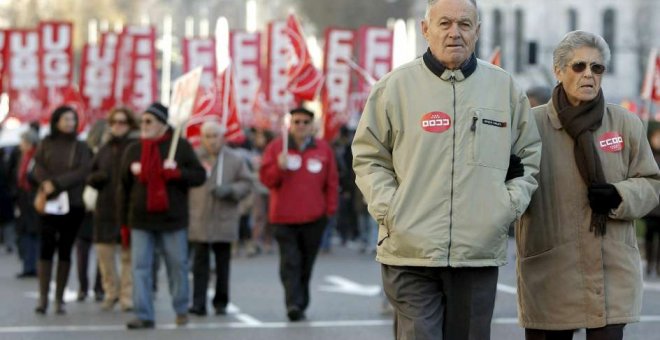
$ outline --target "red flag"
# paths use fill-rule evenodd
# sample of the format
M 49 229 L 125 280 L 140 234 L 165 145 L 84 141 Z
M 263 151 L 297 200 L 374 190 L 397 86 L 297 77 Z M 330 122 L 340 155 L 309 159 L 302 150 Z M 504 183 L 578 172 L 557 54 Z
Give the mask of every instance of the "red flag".
M 114 33 L 106 32 L 102 34 L 99 45 L 91 45 L 87 44 L 84 46 L 81 65 L 80 86 L 83 101 L 87 109 L 86 113 L 89 119 L 93 121 L 104 117 L 108 111 L 112 109 L 115 105 L 115 92 L 114 94 L 117 66 L 117 59 L 119 43 L 119 36 Z
M 214 85 L 204 91 L 198 92 L 198 96 L 193 113 L 186 127 L 186 138 L 196 147 L 200 142 L 199 138 L 202 124 L 206 121 L 213 120 L 226 124 L 226 130 L 225 137 L 228 142 L 238 142 L 246 138 L 243 134 L 237 112 L 233 87 L 232 65 L 230 65 L 225 72 L 217 77 Z M 223 118 L 226 113 L 228 118 Z
M 646 100 L 650 100 L 656 102 L 660 102 L 660 57 L 657 49 L 652 49 L 648 60 L 646 72 L 642 90 L 641 97 Z
M 287 19 L 287 26 L 286 33 L 289 38 L 291 46 L 290 50 L 288 76 L 289 78 L 287 86 L 288 90 L 294 95 L 296 102 L 300 102 L 304 100 L 313 100 L 322 85 L 323 75 L 315 67 L 305 41 L 304 35 L 295 15 L 290 14 Z
M 73 79 L 73 31 L 71 22 L 41 22 L 38 29 L 40 41 L 39 48 L 39 58 L 40 62 L 39 73 L 40 89 L 46 111 L 50 112 L 63 103 L 64 92 L 71 86 Z
M 490 63 L 496 66 L 501 67 L 501 50 L 499 46 L 497 46 L 489 58 L 489 63 Z
M 324 65 L 324 72 L 326 76 L 321 94 L 323 113 L 323 138 L 329 142 L 333 140 L 338 132 L 341 126 L 347 123 L 350 112 L 348 111 L 351 80 L 351 69 L 347 62 L 352 56 L 353 52 L 354 34 L 352 30 L 332 29 L 327 29 L 325 36 L 326 44 L 324 54 L 325 58 Z
M 4 82 L 3 83 L 5 72 L 5 63 L 7 56 L 8 45 L 7 40 L 7 32 L 4 30 L 0 30 L 0 93 L 5 91 L 4 86 L 3 88 Z
M 40 89 L 39 64 L 39 58 L 38 54 L 39 46 L 39 33 L 35 30 L 8 30 L 6 34 L 8 44 L 6 54 L 7 70 L 7 90 L 10 100 L 9 116 L 17 118 L 20 122 L 28 122 L 40 119 L 43 123 L 48 122 L 49 112 L 45 112 Z

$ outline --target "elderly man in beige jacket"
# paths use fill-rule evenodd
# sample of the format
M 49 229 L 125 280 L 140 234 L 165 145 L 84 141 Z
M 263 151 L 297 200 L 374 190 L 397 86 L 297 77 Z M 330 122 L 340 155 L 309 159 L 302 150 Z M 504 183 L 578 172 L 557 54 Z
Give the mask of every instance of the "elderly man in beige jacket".
M 225 129 L 215 121 L 207 121 L 201 126 L 201 145 L 196 151 L 200 161 L 207 171 L 207 179 L 204 185 L 190 190 L 189 197 L 190 205 L 190 225 L 188 237 L 191 242 L 194 254 L 193 261 L 193 302 L 189 312 L 195 315 L 202 316 L 207 314 L 207 290 L 209 279 L 209 251 L 213 250 L 215 255 L 216 281 L 213 303 L 216 315 L 226 314 L 226 308 L 229 301 L 229 285 L 231 242 L 238 240 L 239 220 L 239 201 L 250 193 L 253 177 L 248 169 L 246 160 L 236 152 L 224 145 L 224 137 Z

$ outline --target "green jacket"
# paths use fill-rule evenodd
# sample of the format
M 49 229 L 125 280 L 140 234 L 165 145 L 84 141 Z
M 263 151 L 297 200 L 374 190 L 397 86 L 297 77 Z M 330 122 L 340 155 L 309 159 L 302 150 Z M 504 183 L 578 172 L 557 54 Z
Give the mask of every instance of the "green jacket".
M 510 224 L 524 212 L 537 185 L 535 178 L 540 160 L 541 143 L 525 94 L 514 82 L 511 76 L 501 69 L 479 60 L 473 73 L 465 75 L 461 70 L 444 70 L 439 77 L 423 58 L 419 58 L 387 74 L 373 87 L 356 131 L 353 147 L 356 182 L 367 202 L 369 211 L 379 224 L 379 243 L 376 260 L 384 264 L 405 266 L 465 267 L 500 266 L 506 263 L 507 232 Z M 526 170 L 524 176 L 505 182 L 510 153 L 520 156 Z

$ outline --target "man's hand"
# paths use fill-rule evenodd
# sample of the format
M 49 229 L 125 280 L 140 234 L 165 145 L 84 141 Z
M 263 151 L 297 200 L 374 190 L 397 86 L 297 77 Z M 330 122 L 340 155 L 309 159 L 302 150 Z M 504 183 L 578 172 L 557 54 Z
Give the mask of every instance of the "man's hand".
M 283 152 L 279 154 L 278 159 L 278 165 L 280 169 L 285 170 L 287 169 L 287 164 L 288 160 L 287 153 Z
M 590 206 L 593 211 L 599 214 L 608 214 L 611 209 L 617 208 L 622 201 L 621 197 L 614 186 L 614 185 L 607 183 L 603 184 L 592 184 L 588 189 L 588 197 Z
M 517 156 L 512 154 L 510 157 L 509 165 L 505 179 L 505 181 L 509 181 L 510 180 L 518 177 L 522 177 L 524 174 L 524 166 L 521 162 L 521 158 Z

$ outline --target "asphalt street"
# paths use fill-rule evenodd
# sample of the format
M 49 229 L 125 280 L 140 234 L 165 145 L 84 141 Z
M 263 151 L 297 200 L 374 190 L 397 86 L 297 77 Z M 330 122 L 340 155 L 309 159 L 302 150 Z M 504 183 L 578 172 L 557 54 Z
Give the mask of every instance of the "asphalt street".
M 37 296 L 37 279 L 18 280 L 14 277 L 20 268 L 15 254 L 0 254 L 0 307 L 0 339 L 194 339 L 234 339 L 239 340 L 262 339 L 284 340 L 307 339 L 348 339 L 371 340 L 393 339 L 391 315 L 383 306 L 383 299 L 380 290 L 380 270 L 372 254 L 361 254 L 356 247 L 336 247 L 330 253 L 319 255 L 312 283 L 312 301 L 305 322 L 289 323 L 285 315 L 283 291 L 278 276 L 278 256 L 273 254 L 265 254 L 251 258 L 237 256 L 232 260 L 231 283 L 231 305 L 227 316 L 191 316 L 189 325 L 177 328 L 174 324 L 175 315 L 171 307 L 164 267 L 159 274 L 159 290 L 155 301 L 157 329 L 145 331 L 127 331 L 124 324 L 134 316 L 120 311 L 102 312 L 99 305 L 90 298 L 84 302 L 75 302 L 78 282 L 73 269 L 67 292 L 67 314 L 62 316 L 50 312 L 45 316 L 38 316 L 33 312 Z M 497 299 L 492 327 L 492 339 L 523 339 L 523 331 L 517 324 L 515 285 L 514 243 L 510 241 L 510 263 L 500 270 Z M 645 292 L 642 322 L 627 326 L 625 330 L 625 339 L 660 339 L 660 278 L 645 279 Z M 579 332 L 574 339 L 584 339 L 584 332 Z M 90 278 L 93 271 L 90 267 Z

